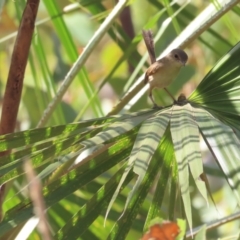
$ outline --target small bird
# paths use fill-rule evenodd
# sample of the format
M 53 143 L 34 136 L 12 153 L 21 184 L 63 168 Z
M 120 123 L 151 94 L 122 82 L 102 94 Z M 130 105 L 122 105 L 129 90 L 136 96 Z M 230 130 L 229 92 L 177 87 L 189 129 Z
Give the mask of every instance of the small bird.
M 147 70 L 145 74 L 144 84 L 149 83 L 150 86 L 149 91 L 149 96 L 155 106 L 157 105 L 153 99 L 152 94 L 152 90 L 155 88 L 165 88 L 172 83 L 173 80 L 175 79 L 179 72 L 182 66 L 185 66 L 186 63 L 188 58 L 187 54 L 182 50 L 180 49 L 173 49 L 169 54 L 157 61 L 152 64 Z
M 179 49 L 174 49 L 168 54 L 164 57 L 156 61 L 154 46 L 154 44 L 152 34 L 150 31 L 143 31 L 143 37 L 152 63 L 150 67 L 146 70 L 144 82 L 145 84 L 149 83 L 150 86 L 149 91 L 149 96 L 154 105 L 154 107 L 157 106 L 152 96 L 152 90 L 155 88 L 164 88 L 167 93 L 173 98 L 173 99 L 175 103 L 175 100 L 166 88 L 166 87 L 172 83 L 172 82 L 176 77 L 180 70 L 183 65 L 184 67 L 188 59 L 188 56 L 183 50 Z

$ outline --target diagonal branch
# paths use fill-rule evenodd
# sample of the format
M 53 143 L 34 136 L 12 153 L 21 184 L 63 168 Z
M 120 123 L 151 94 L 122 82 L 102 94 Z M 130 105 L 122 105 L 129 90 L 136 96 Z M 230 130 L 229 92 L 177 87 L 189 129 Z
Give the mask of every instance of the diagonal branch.
M 240 218 L 240 212 L 236 212 L 236 213 L 230 215 L 226 217 L 220 218 L 222 219 L 215 220 L 208 223 L 206 223 L 206 229 L 208 230 L 216 228 L 225 224 L 232 221 L 237 220 Z M 203 226 L 200 226 L 193 229 L 191 230 L 193 231 L 188 231 L 186 234 L 186 239 L 192 239 L 198 232 L 202 227 Z

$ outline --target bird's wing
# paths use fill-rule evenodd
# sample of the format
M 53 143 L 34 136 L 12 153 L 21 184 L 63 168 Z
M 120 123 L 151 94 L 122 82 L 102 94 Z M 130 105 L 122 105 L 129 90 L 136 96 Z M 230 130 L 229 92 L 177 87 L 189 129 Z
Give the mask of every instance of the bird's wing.
M 155 61 L 156 63 L 155 49 L 153 37 L 152 32 L 149 30 L 142 30 L 142 33 L 145 44 L 151 61 L 151 63 L 152 65 Z
M 145 82 L 145 85 L 148 81 L 149 76 L 153 75 L 154 74 L 158 71 L 160 71 L 161 67 L 162 69 L 164 65 L 161 61 L 162 60 L 158 61 L 152 64 L 147 70 L 145 74 L 144 84 Z

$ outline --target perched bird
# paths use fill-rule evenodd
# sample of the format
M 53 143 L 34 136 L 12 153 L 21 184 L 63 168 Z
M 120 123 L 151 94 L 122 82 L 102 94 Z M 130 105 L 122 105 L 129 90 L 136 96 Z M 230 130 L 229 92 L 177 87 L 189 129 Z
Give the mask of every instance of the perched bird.
M 149 96 L 155 107 L 156 106 L 157 106 L 152 96 L 152 90 L 155 88 L 164 88 L 165 90 L 170 96 L 175 102 L 175 100 L 166 88 L 166 87 L 172 83 L 172 82 L 176 77 L 180 70 L 183 65 L 184 67 L 188 59 L 188 56 L 183 50 L 179 49 L 174 49 L 168 54 L 164 57 L 156 61 L 153 38 L 151 31 L 143 31 L 143 37 L 152 63 L 145 73 L 145 75 L 144 84 L 149 83 L 150 86 L 149 91 Z

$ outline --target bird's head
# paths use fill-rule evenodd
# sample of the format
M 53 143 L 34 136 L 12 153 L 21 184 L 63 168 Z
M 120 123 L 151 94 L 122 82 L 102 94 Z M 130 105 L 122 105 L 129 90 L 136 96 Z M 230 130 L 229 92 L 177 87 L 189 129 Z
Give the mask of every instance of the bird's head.
M 169 54 L 170 57 L 176 62 L 182 66 L 186 66 L 185 65 L 188 59 L 188 56 L 183 50 L 179 49 L 173 49 Z

